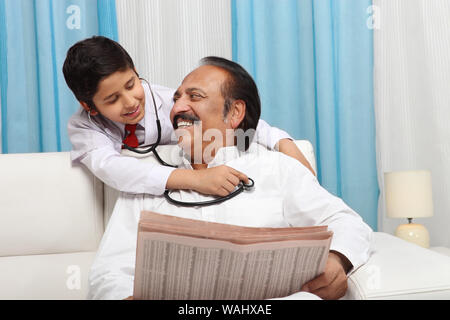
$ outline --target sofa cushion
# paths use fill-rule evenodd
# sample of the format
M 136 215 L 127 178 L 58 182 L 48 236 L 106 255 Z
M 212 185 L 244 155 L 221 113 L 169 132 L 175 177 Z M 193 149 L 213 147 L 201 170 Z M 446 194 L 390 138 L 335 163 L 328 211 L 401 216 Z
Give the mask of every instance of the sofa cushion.
M 13 256 L 35 254 L 65 253 L 96 250 L 103 233 L 103 184 L 82 166 L 72 167 L 69 152 L 57 153 L 23 154 L 10 154 L 0 155 L 0 195 L 0 232 L 0 256 Z
M 43 255 L 18 256 L 14 257 L 0 257 L 0 282 L 1 286 L 0 295 L 0 300 L 5 299 L 56 299 L 60 300 L 73 299 L 85 299 L 87 295 L 88 285 L 88 272 L 95 256 L 95 252 L 81 252 L 79 253 Z
M 347 299 L 450 299 L 450 257 L 441 254 L 406 241 L 394 236 L 380 232 L 375 232 L 373 244 L 374 249 L 369 261 L 349 277 Z

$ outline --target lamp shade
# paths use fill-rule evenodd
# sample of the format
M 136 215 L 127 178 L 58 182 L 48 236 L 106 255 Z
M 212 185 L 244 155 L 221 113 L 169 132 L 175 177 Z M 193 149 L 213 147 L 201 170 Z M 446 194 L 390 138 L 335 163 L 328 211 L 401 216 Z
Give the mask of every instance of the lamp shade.
M 424 170 L 417 171 L 404 171 L 388 172 L 384 174 L 384 181 L 387 216 L 393 218 L 408 218 L 431 217 L 433 214 L 432 187 L 431 178 L 431 172 Z

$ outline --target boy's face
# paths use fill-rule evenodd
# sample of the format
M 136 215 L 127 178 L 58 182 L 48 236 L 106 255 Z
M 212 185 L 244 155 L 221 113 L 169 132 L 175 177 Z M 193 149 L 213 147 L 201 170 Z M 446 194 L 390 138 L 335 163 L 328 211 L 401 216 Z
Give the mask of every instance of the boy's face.
M 145 93 L 141 83 L 135 71 L 129 68 L 125 71 L 118 71 L 100 81 L 97 92 L 92 99 L 97 109 L 102 115 L 110 120 L 126 124 L 136 124 L 145 116 Z M 84 109 L 88 106 L 83 105 Z

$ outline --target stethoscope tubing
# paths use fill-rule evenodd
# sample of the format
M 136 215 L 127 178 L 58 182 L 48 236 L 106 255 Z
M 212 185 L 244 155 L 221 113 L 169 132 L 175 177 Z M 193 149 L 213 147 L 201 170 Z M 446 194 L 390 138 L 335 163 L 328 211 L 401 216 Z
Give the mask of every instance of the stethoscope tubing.
M 254 180 L 249 177 L 250 183 L 245 185 L 242 181 L 238 186 L 238 189 L 229 194 L 229 195 L 214 199 L 200 202 L 189 202 L 179 201 L 174 199 L 170 197 L 170 190 L 166 190 L 164 193 L 164 197 L 165 197 L 167 201 L 175 205 L 186 207 L 201 207 L 213 205 L 218 204 L 231 199 L 246 190 L 253 188 L 254 184 Z

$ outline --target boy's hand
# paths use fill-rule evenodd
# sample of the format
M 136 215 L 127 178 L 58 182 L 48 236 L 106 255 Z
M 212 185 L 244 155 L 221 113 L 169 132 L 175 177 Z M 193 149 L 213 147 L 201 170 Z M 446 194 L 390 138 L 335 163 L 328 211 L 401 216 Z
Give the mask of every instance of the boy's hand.
M 244 174 L 230 167 L 223 165 L 217 167 L 204 169 L 205 170 L 194 170 L 193 189 L 194 190 L 201 193 L 210 195 L 225 196 L 231 193 L 239 183 L 241 181 L 247 184 L 249 183 L 248 177 Z
M 247 184 L 249 183 L 248 177 L 244 174 L 230 167 L 223 165 L 217 167 L 197 170 L 185 169 L 177 169 L 172 172 L 166 184 L 166 189 L 194 190 L 201 193 L 208 195 L 225 196 L 231 193 L 239 183 L 241 181 Z

